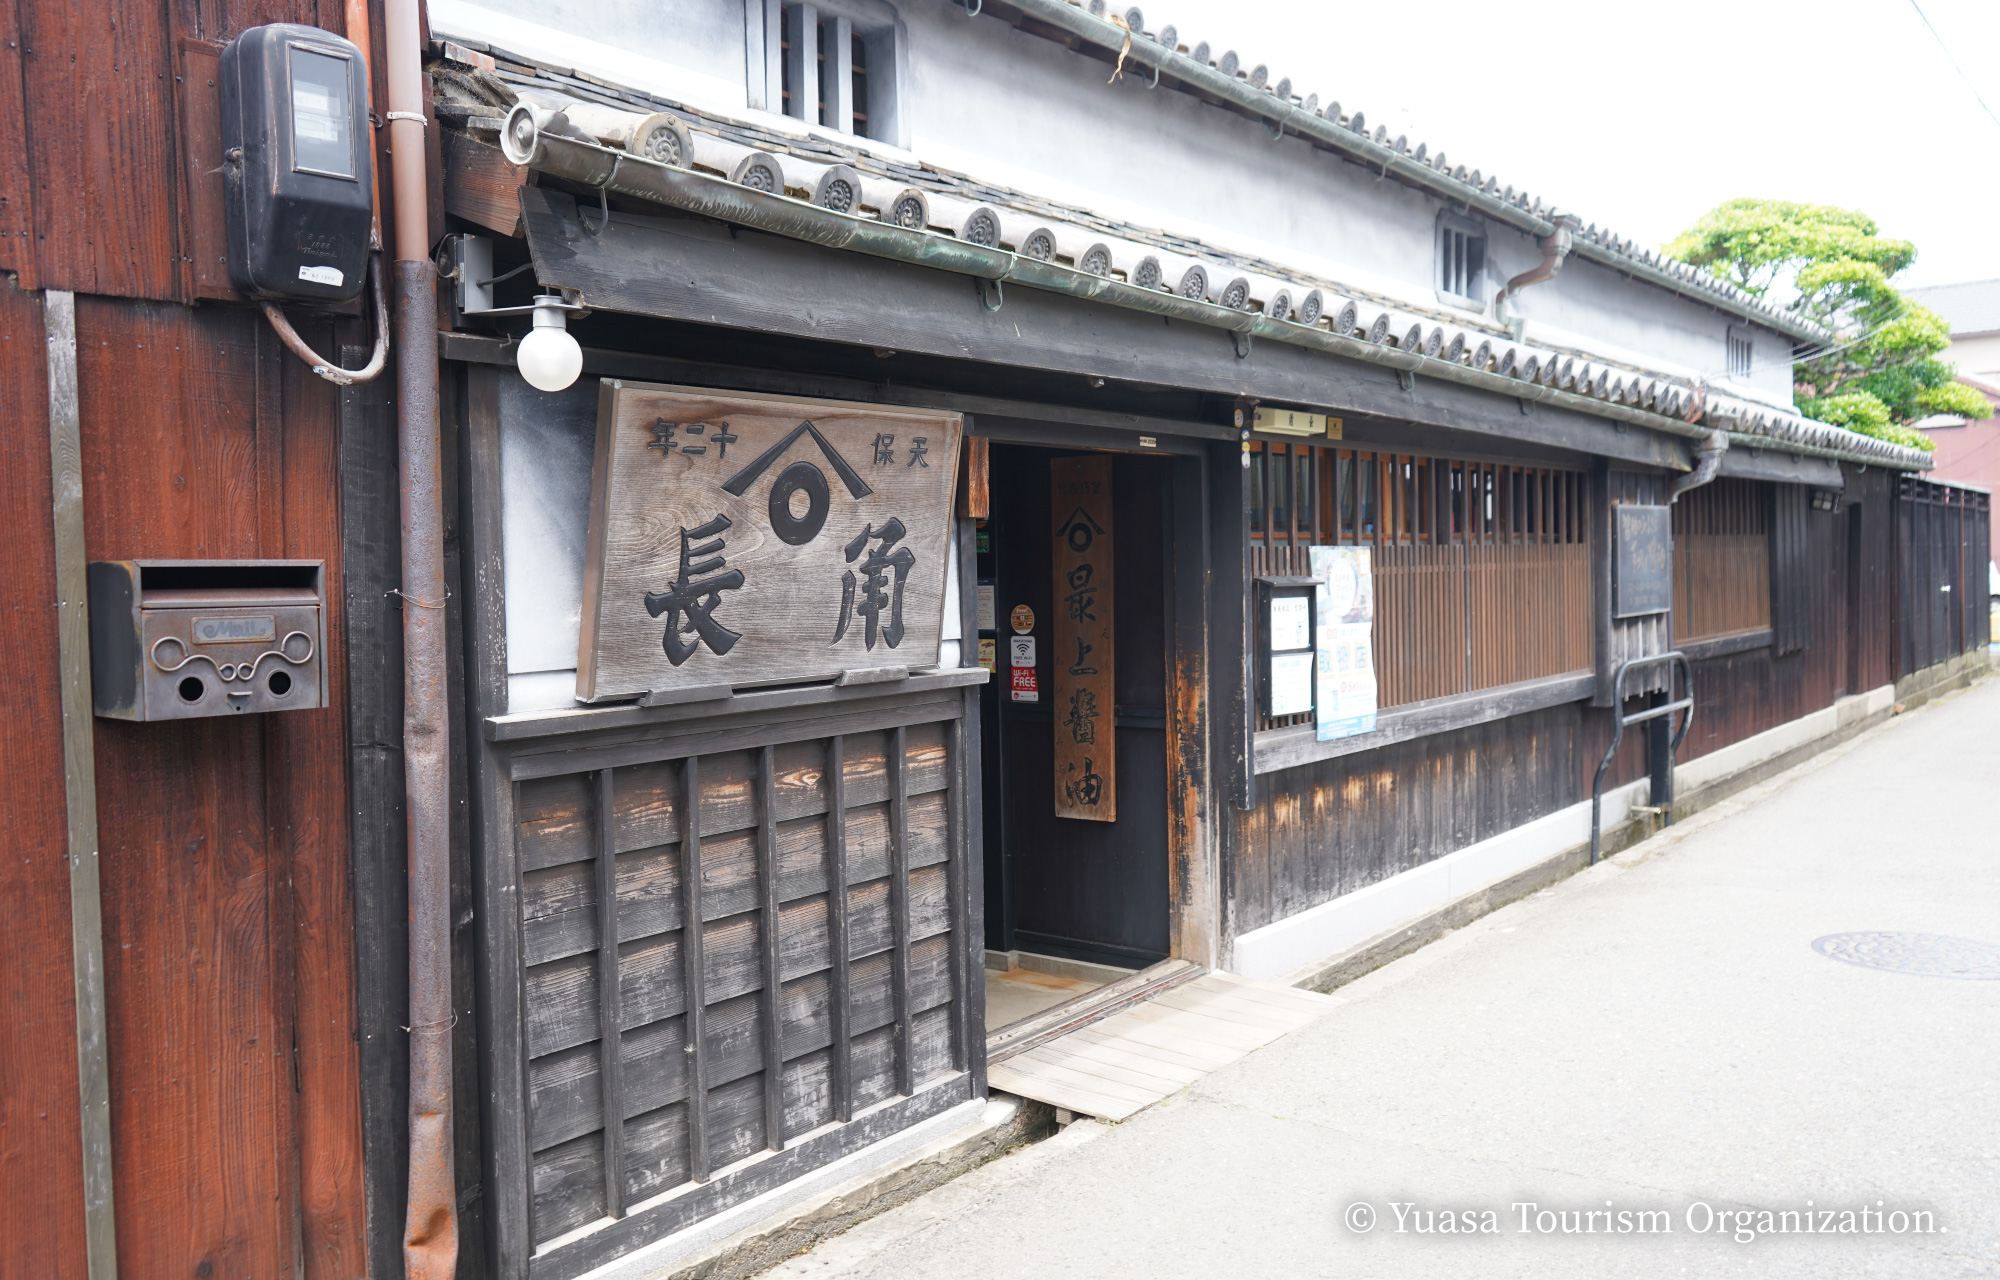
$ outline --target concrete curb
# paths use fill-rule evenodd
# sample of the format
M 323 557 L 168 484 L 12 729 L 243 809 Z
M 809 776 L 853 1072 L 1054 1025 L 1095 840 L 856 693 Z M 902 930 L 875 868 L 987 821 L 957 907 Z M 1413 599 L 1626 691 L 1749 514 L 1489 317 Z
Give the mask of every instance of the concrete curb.
M 1538 892 L 1589 867 L 1589 846 L 1585 843 L 1571 847 L 1511 877 L 1463 897 L 1338 955 L 1317 960 L 1275 980 L 1320 993 L 1329 993 L 1500 908 Z M 1677 795 L 1674 807 L 1676 820 L 1683 820 L 1845 743 L 1893 718 L 1984 678 L 1994 671 L 1985 653 L 1965 654 L 1898 681 L 1895 706 L 1847 719 L 1832 732 Z M 1601 861 L 1630 848 L 1667 829 L 1654 814 L 1639 813 L 1603 831 Z
M 1053 1109 L 1043 1104 L 1005 1095 L 994 1095 L 974 1125 L 958 1130 L 884 1167 L 871 1170 L 707 1247 L 662 1263 L 657 1269 L 630 1268 L 631 1260 L 619 1260 L 620 1280 L 747 1280 L 865 1221 L 908 1202 L 1014 1150 L 1047 1137 L 1056 1131 Z

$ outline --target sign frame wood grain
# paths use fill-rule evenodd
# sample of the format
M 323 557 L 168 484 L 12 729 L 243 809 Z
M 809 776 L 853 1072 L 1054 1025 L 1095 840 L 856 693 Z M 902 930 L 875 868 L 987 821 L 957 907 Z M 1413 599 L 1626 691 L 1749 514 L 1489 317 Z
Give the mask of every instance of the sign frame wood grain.
M 636 697 L 668 702 L 742 687 L 827 679 L 891 679 L 938 663 L 963 419 L 961 415 L 836 401 L 602 379 L 580 626 L 576 697 L 586 703 Z

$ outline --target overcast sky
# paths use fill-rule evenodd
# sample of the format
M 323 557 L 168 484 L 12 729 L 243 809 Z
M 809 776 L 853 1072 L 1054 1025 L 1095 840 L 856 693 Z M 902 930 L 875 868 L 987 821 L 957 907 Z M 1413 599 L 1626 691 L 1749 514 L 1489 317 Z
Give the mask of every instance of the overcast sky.
M 1182 44 L 1237 50 L 1245 67 L 1268 63 L 1272 82 L 1289 75 L 1298 94 L 1317 93 L 1447 155 L 1647 245 L 1659 246 L 1723 199 L 1747 196 L 1827 203 L 1864 210 L 1890 235 L 1915 241 L 1919 259 L 1898 283 L 1906 286 L 2000 277 L 2000 125 L 1982 109 L 1973 89 L 2000 113 L 2000 0 L 1921 0 L 1924 12 L 1971 82 L 1969 87 L 1909 0 L 1693 0 L 1530 6 L 1447 0 L 1362 3 L 1346 0 L 1140 0 L 1148 29 L 1175 24 Z

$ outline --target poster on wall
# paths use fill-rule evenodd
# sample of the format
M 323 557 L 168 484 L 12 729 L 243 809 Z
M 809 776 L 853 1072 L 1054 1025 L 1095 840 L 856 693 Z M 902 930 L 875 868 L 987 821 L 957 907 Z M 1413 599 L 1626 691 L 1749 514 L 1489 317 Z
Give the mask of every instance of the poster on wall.
M 1310 547 L 1310 564 L 1315 586 L 1317 617 L 1316 677 L 1317 681 L 1317 740 L 1326 741 L 1375 731 L 1377 711 L 1377 686 L 1372 627 L 1374 610 L 1371 551 L 1368 547 Z
M 1111 457 L 1097 455 L 1054 459 L 1051 463 L 1051 500 L 1054 621 L 1051 651 L 1054 731 L 1055 813 L 1061 817 L 1109 822 L 1116 820 L 1113 638 L 1113 590 Z
M 789 397 L 741 395 L 606 379 L 601 383 L 575 696 L 585 702 L 650 695 L 654 701 L 738 686 L 871 674 L 880 679 L 938 663 L 952 499 L 961 431 L 960 416 Z

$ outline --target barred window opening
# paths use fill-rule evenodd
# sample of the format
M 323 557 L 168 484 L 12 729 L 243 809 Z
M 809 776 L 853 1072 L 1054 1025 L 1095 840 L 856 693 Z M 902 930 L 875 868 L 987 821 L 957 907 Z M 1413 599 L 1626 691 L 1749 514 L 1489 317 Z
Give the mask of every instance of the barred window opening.
M 1273 576 L 1309 575 L 1311 545 L 1369 546 L 1373 551 L 1378 705 L 1385 708 L 1586 669 L 1591 665 L 1589 556 L 1585 536 L 1588 478 L 1579 471 L 1317 445 L 1252 442 L 1250 460 L 1252 573 Z M 1259 718 L 1259 729 L 1310 723 L 1310 715 Z

